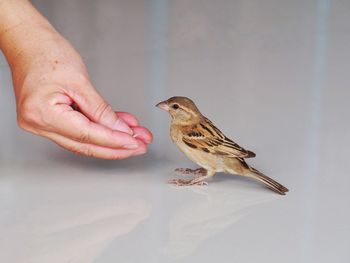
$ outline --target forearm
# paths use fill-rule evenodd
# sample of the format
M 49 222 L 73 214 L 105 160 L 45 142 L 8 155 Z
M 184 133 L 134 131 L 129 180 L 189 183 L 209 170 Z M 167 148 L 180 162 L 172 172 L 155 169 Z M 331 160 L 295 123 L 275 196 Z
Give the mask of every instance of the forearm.
M 5 55 L 10 66 L 14 77 L 15 89 L 22 86 L 23 77 L 27 75 L 28 69 L 35 67 L 46 72 L 51 69 L 53 64 L 59 63 L 61 65 L 67 63 L 71 66 L 74 66 L 72 61 L 78 62 L 78 67 L 83 67 L 80 57 L 74 49 L 70 45 L 51 25 L 27 0 L 0 0 L 0 47 Z M 35 71 L 40 74 L 39 70 Z
M 58 37 L 59 36 L 55 30 L 45 18 L 33 7 L 29 1 L 25 0 L 0 0 L 0 47 L 5 55 L 8 62 L 12 70 L 16 69 L 16 64 L 21 64 L 22 66 L 30 61 L 33 62 L 33 56 L 37 57 L 38 53 L 43 52 L 44 47 L 46 42 Z
M 0 33 L 1 33 L 18 25 L 23 23 L 34 22 L 45 24 L 48 24 L 47 20 L 36 10 L 28 0 L 0 0 L 0 13 L 1 17 L 0 24 Z

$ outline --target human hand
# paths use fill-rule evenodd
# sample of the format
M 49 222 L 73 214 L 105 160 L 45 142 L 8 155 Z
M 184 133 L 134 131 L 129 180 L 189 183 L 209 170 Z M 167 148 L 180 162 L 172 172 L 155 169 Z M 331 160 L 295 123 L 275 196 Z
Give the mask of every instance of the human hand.
M 115 113 L 110 105 L 99 95 L 90 82 L 84 63 L 79 55 L 64 38 L 59 35 L 53 28 L 46 24 L 39 24 L 34 26 L 30 24 L 21 24 L 1 35 L 2 46 L 8 47 L 4 52 L 11 67 L 16 98 L 18 123 L 20 127 L 35 134 L 47 137 L 66 149 L 79 154 L 107 159 L 121 159 L 145 153 L 152 138 L 150 131 L 139 125 L 135 117 L 128 113 L 121 112 Z M 24 42 L 17 38 L 25 38 Z
M 145 153 L 147 144 L 151 142 L 152 137 L 150 132 L 145 128 L 139 126 L 134 116 L 126 113 L 115 113 L 110 105 L 98 94 L 89 81 L 84 65 L 76 52 L 67 44 L 54 42 L 49 48 L 51 53 L 54 49 L 56 54 L 52 57 L 35 58 L 36 62 L 32 62 L 22 70 L 21 65 L 14 71 L 14 75 L 18 118 L 19 125 L 24 129 L 33 133 L 49 138 L 61 146 L 73 152 L 89 156 L 110 159 L 120 159 Z

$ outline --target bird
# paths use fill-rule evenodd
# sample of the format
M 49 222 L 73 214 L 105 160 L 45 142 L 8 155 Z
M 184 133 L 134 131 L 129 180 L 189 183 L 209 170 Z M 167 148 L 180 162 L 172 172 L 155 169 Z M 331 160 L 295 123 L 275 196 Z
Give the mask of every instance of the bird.
M 257 155 L 253 152 L 245 149 L 230 139 L 222 132 L 207 118 L 201 113 L 194 102 L 190 98 L 179 96 L 175 96 L 160 102 L 155 106 L 166 111 L 170 114 L 171 118 L 170 131 L 170 136 L 174 144 L 191 160 L 201 167 L 197 169 L 183 168 L 178 168 L 174 171 L 187 175 L 192 175 L 195 177 L 191 180 L 179 179 L 173 179 L 168 182 L 178 186 L 186 186 L 197 185 L 201 186 L 208 185 L 206 180 L 214 176 L 216 173 L 221 172 L 252 178 L 261 182 L 266 186 L 280 195 L 284 195 L 289 191 L 286 187 L 249 165 L 244 158 L 251 158 Z

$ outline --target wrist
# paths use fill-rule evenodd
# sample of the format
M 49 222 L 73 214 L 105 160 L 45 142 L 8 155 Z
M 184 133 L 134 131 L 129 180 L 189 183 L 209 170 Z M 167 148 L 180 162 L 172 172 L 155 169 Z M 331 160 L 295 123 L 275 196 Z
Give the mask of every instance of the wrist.
M 18 72 L 25 73 L 30 68 L 41 63 L 50 56 L 53 50 L 53 44 L 58 44 L 59 35 L 51 29 L 43 25 L 34 24 L 30 23 L 31 24 L 23 24 L 19 25 L 7 32 L 2 38 L 3 42 L 1 47 L 12 71 L 13 75 L 17 75 Z

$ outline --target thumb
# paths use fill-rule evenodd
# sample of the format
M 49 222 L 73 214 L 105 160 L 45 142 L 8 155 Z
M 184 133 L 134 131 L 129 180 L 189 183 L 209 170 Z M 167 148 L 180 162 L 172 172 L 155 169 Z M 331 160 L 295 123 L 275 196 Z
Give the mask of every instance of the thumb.
M 98 123 L 107 127 L 113 130 L 121 131 L 132 135 L 133 133 L 132 129 L 125 123 L 123 119 L 118 117 L 108 102 L 103 99 L 93 87 L 92 87 L 90 83 L 85 86 L 83 91 L 76 91 L 75 90 L 73 94 L 69 94 L 72 99 L 78 107 L 81 112 L 88 118 L 93 122 Z

